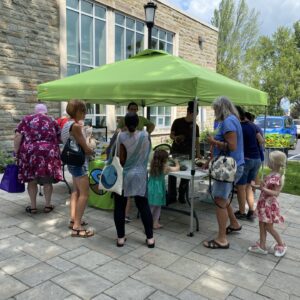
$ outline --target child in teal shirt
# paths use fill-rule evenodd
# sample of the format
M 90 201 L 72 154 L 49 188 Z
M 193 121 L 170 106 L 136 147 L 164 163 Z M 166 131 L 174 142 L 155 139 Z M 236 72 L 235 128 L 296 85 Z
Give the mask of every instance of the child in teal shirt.
M 160 215 L 161 211 L 161 206 L 166 204 L 166 196 L 165 179 L 165 175 L 171 172 L 179 171 L 180 167 L 178 162 L 179 161 L 175 160 L 175 166 L 173 167 L 167 165 L 168 156 L 168 152 L 164 150 L 156 150 L 154 153 L 150 168 L 150 176 L 148 182 L 148 200 L 152 214 L 153 220 L 153 229 L 158 229 L 162 227 L 162 226 L 159 222 Z

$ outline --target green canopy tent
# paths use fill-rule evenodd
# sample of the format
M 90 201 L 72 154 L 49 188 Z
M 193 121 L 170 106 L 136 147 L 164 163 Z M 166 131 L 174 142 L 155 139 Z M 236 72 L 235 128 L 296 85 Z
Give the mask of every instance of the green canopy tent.
M 96 103 L 109 104 L 124 105 L 131 101 L 136 101 L 139 105 L 156 106 L 166 106 L 185 105 L 187 101 L 197 97 L 202 105 L 208 105 L 217 97 L 221 95 L 227 96 L 235 103 L 243 105 L 267 105 L 267 94 L 242 84 L 212 71 L 189 62 L 181 58 L 169 54 L 162 51 L 152 50 L 146 50 L 129 59 L 111 64 L 104 65 L 95 69 L 72 76 L 38 85 L 38 99 L 47 101 L 52 100 L 57 101 L 68 100 L 73 98 L 85 100 Z
M 263 92 L 247 86 L 204 68 L 162 51 L 152 50 L 146 50 L 129 59 L 102 66 L 98 68 L 65 78 L 38 85 L 38 99 L 46 101 L 62 101 L 72 99 L 80 99 L 95 103 L 125 105 L 132 101 L 142 106 L 175 106 L 186 105 L 188 101 L 194 100 L 194 109 L 197 102 L 201 105 L 209 105 L 219 96 L 226 96 L 236 104 L 245 105 L 267 105 L 267 94 Z M 192 191 L 191 208 L 190 235 L 193 235 L 193 198 L 195 165 L 194 164 L 195 154 L 192 150 L 191 191 Z M 191 149 L 195 149 L 196 123 L 196 117 L 194 114 L 193 131 L 193 145 Z

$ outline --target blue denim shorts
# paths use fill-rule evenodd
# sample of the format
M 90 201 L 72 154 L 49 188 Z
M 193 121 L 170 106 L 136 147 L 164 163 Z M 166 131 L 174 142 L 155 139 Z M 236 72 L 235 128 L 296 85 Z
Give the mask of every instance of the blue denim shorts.
M 232 183 L 222 182 L 214 180 L 212 185 L 212 189 L 211 193 L 213 197 L 214 198 L 218 197 L 226 200 L 228 199 L 231 192 L 233 188 L 233 184 Z M 245 165 L 241 165 L 237 167 L 237 170 L 235 176 L 235 183 L 240 179 L 243 174 L 244 166 Z
M 250 184 L 251 182 L 251 181 L 255 180 L 256 177 L 258 172 L 261 165 L 261 159 L 245 159 L 245 163 L 243 175 L 237 183 L 237 185 L 241 185 Z
M 82 165 L 84 166 L 77 166 L 71 165 L 67 165 L 68 170 L 72 176 L 76 178 L 77 177 L 81 177 L 87 175 L 87 171 L 88 169 L 86 164 Z

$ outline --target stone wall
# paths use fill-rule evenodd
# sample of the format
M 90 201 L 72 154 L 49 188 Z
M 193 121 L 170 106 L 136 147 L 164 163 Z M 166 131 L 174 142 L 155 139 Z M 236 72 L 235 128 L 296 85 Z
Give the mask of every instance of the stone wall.
M 0 7 L 0 88 L 0 150 L 11 148 L 15 128 L 22 116 L 33 112 L 33 108 L 37 101 L 36 96 L 36 88 L 37 84 L 59 78 L 60 74 L 60 63 L 58 47 L 59 41 L 59 21 L 58 6 L 56 1 L 40 0 L 0 0 Z M 60 103 L 47 104 L 51 115 L 58 115 L 60 110 Z
M 60 32 L 63 28 L 63 19 L 60 19 L 60 13 L 65 19 L 65 0 L 0 0 L 0 108 L 0 150 L 7 148 L 11 149 L 14 130 L 17 124 L 24 115 L 32 113 L 37 100 L 36 95 L 36 86 L 40 83 L 60 78 L 66 66 L 63 62 L 66 55 L 66 48 L 61 47 L 61 43 L 65 43 L 65 35 Z M 157 26 L 175 33 L 174 48 L 174 54 L 195 63 L 215 70 L 216 66 L 217 36 L 216 30 L 196 20 L 173 8 L 166 5 L 164 0 L 156 1 L 158 6 L 155 22 Z M 144 21 L 144 2 L 139 0 L 96 0 L 111 10 L 117 10 Z M 60 112 L 60 103 L 47 103 L 50 115 L 58 116 Z M 199 35 L 206 39 L 201 50 L 198 43 Z M 178 108 L 176 117 L 180 117 L 185 112 L 185 108 Z M 112 49 L 110 42 L 112 38 L 108 36 L 108 50 Z M 158 137 L 159 140 L 167 137 Z

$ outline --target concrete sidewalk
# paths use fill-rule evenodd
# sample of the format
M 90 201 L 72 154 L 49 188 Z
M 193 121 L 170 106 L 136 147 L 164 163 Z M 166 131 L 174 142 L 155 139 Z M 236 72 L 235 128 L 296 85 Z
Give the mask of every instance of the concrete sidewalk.
M 195 204 L 200 220 L 200 229 L 193 238 L 186 235 L 189 230 L 189 217 L 175 212 L 163 211 L 161 221 L 165 228 L 155 232 L 156 249 L 147 249 L 140 220 L 135 219 L 126 227 L 127 241 L 123 248 L 116 248 L 116 235 L 112 213 L 91 208 L 86 209 L 85 218 L 96 231 L 96 236 L 87 239 L 70 237 L 68 210 L 68 199 L 67 188 L 63 182 L 54 186 L 53 202 L 56 206 L 54 211 L 48 214 L 43 214 L 44 198 L 38 197 L 38 206 L 40 213 L 33 215 L 25 213 L 25 208 L 29 201 L 27 193 L 19 194 L 9 194 L 0 190 L 0 299 L 96 299 L 100 300 L 117 299 L 157 299 L 161 300 L 176 299 L 192 300 L 199 299 L 300 299 L 300 197 L 283 194 L 280 197 L 281 210 L 287 221 L 282 227 L 277 227 L 289 247 L 286 256 L 280 259 L 270 253 L 264 256 L 249 253 L 246 249 L 258 239 L 258 223 L 244 221 L 242 232 L 229 235 L 230 250 L 211 250 L 202 246 L 202 240 L 215 237 L 217 226 L 213 206 L 196 200 Z M 269 240 L 270 247 L 274 241 Z

